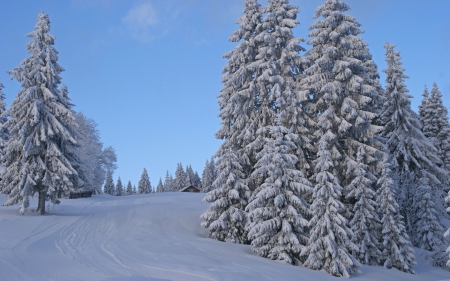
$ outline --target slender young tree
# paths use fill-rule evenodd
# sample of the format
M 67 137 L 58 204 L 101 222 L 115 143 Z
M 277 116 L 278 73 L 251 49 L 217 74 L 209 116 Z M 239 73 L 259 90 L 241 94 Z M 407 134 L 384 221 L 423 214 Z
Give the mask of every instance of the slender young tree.
M 146 169 L 144 168 L 140 181 L 138 183 L 138 193 L 141 194 L 150 194 L 152 189 L 149 177 Z
M 130 180 L 127 185 L 126 194 L 127 195 L 132 195 L 133 193 L 133 188 Z
M 366 177 L 367 165 L 363 164 L 366 153 L 363 147 L 359 146 L 357 153 L 357 160 L 358 167 L 355 171 L 356 176 L 350 184 L 349 187 L 351 190 L 347 197 L 356 199 L 353 210 L 354 215 L 352 220 L 350 223 L 353 234 L 352 240 L 358 247 L 357 251 L 353 251 L 353 255 L 363 264 L 376 265 L 380 264 L 380 258 L 381 254 L 379 241 L 381 238 L 381 226 L 377 211 L 377 204 L 375 201 L 375 191 L 371 189 L 372 181 Z
M 173 191 L 173 185 L 172 185 L 173 183 L 172 176 L 170 175 L 168 171 L 166 171 L 166 175 L 164 183 L 164 187 L 163 192 L 169 192 Z
M 133 185 L 133 194 L 137 194 L 137 190 L 135 185 Z
M 186 182 L 186 174 L 183 167 L 181 163 L 179 163 L 178 162 L 177 167 L 175 174 L 175 178 L 173 182 L 174 191 L 178 191 L 185 187 L 186 187 L 187 183 Z
M 385 43 L 387 67 L 384 71 L 386 75 L 386 101 L 380 117 L 385 125 L 382 135 L 387 141 L 387 149 L 393 160 L 393 172 L 398 179 L 400 210 L 405 218 L 407 231 L 410 235 L 415 246 L 428 248 L 419 239 L 418 225 L 422 224 L 421 220 L 429 220 L 418 215 L 423 212 L 425 205 L 416 204 L 423 199 L 424 191 L 429 192 L 433 202 L 440 201 L 440 194 L 437 190 L 437 186 L 442 182 L 438 180 L 446 177 L 446 171 L 438 167 L 441 162 L 432 143 L 425 137 L 421 130 L 421 124 L 417 114 L 411 110 L 410 96 L 404 82 L 406 76 L 400 60 L 400 53 L 394 50 L 395 45 Z M 429 227 L 429 235 L 442 237 L 442 233 L 433 232 L 438 229 Z M 440 224 L 440 220 L 433 223 Z M 424 186 L 428 185 L 430 189 Z
M 6 106 L 5 99 L 6 99 L 5 95 L 2 91 L 4 87 L 2 83 L 0 83 L 0 159 L 2 158 L 1 157 L 4 153 L 4 148 L 6 144 L 10 137 L 8 130 L 4 124 L 5 124 L 8 119 L 8 116 L 4 115 L 4 114 L 6 110 Z
M 422 130 L 424 134 L 433 144 L 437 149 L 438 155 L 442 162 L 442 168 L 448 173 L 450 173 L 450 126 L 448 118 L 448 110 L 443 104 L 442 99 L 442 95 L 440 92 L 436 83 L 434 83 L 431 92 L 431 96 L 425 95 L 421 105 L 419 108 L 420 119 L 423 126 Z M 448 192 L 449 190 L 450 179 L 446 177 L 441 188 L 444 192 Z
M 115 190 L 115 186 L 113 181 L 112 172 L 110 171 L 108 171 L 106 175 L 106 179 L 103 190 L 104 194 L 115 195 L 116 191 Z
M 163 191 L 164 189 L 161 177 L 160 179 L 157 186 L 156 191 L 158 193 L 164 192 Z
M 201 215 L 202 222 L 201 226 L 209 229 L 209 236 L 220 241 L 226 241 L 243 244 L 247 243 L 247 232 L 245 228 L 247 221 L 247 215 L 245 212 L 245 207 L 250 194 L 250 190 L 246 185 L 239 160 L 234 151 L 230 149 L 226 150 L 221 149 L 225 154 L 220 156 L 217 164 L 219 173 L 218 177 L 213 184 L 216 188 L 207 193 L 203 201 L 211 204 L 206 212 Z
M 394 184 L 387 154 L 384 159 L 381 176 L 378 180 L 378 187 L 379 185 L 377 200 L 378 212 L 382 215 L 381 219 L 382 229 L 382 237 L 381 241 L 382 249 L 382 253 L 381 257 L 384 267 L 389 268 L 394 268 L 409 273 L 414 274 L 415 272 L 412 266 L 416 264 L 415 260 L 414 251 L 408 235 L 407 235 L 403 218 L 399 211 L 399 207 L 395 199 L 393 190 Z
M 61 81 L 60 74 L 64 69 L 58 64 L 58 52 L 53 48 L 55 37 L 48 33 L 50 29 L 50 21 L 46 14 L 40 13 L 34 31 L 28 34 L 33 40 L 26 45 L 30 56 L 21 62 L 20 66 L 9 72 L 12 76 L 20 82 L 22 88 L 11 104 L 10 108 L 4 112 L 3 117 L 10 115 L 10 119 L 3 125 L 9 130 L 11 137 L 7 143 L 2 160 L 5 171 L 2 175 L 1 188 L 2 193 L 10 195 L 5 204 L 7 206 L 19 203 L 19 211 L 23 214 L 29 206 L 29 197 L 39 193 L 38 212 L 45 214 L 45 202 L 48 198 L 52 203 L 59 204 L 58 195 L 68 195 L 73 186 L 79 179 L 77 172 L 72 165 L 77 162 L 74 153 L 76 143 L 74 136 L 75 121 L 72 112 L 62 99 L 58 87 Z
M 117 196 L 124 196 L 124 190 L 122 182 L 120 177 L 119 177 L 116 185 L 115 188 L 116 193 L 114 194 Z

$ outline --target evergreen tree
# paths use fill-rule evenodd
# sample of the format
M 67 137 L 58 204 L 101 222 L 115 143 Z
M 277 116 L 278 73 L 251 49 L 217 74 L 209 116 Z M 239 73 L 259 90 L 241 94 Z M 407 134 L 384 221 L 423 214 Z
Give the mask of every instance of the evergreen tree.
M 398 178 L 398 184 L 400 192 L 399 199 L 402 214 L 405 218 L 407 231 L 411 234 L 412 240 L 418 247 L 427 246 L 417 244 L 419 242 L 416 230 L 422 218 L 417 215 L 423 212 L 422 206 L 413 203 L 420 202 L 424 190 L 433 191 L 431 200 L 437 202 L 440 198 L 439 192 L 435 192 L 436 186 L 440 184 L 439 178 L 445 178 L 445 171 L 439 168 L 437 164 L 442 162 L 436 154 L 436 149 L 433 145 L 424 135 L 421 130 L 421 124 L 419 118 L 411 109 L 410 100 L 411 96 L 407 94 L 408 90 L 403 80 L 408 77 L 403 74 L 404 69 L 401 65 L 399 52 L 394 50 L 395 45 L 385 44 L 388 68 L 383 71 L 386 73 L 386 100 L 381 116 L 382 121 L 385 125 L 382 135 L 387 141 L 387 149 L 393 160 L 393 169 L 394 173 Z M 431 189 L 426 188 L 425 185 L 429 185 Z M 418 187 L 423 191 L 417 192 Z M 434 233 L 435 236 L 443 234 Z
M 160 179 L 156 189 L 156 192 L 160 193 L 163 192 L 164 189 L 161 177 Z
M 53 48 L 55 37 L 48 33 L 50 29 L 50 22 L 47 14 L 39 13 L 35 30 L 26 36 L 34 39 L 26 45 L 31 56 L 22 61 L 20 66 L 9 72 L 12 76 L 20 82 L 22 88 L 12 103 L 9 109 L 4 112 L 3 117 L 10 115 L 10 119 L 3 125 L 9 130 L 11 137 L 7 143 L 2 161 L 5 170 L 2 175 L 1 188 L 2 193 L 10 195 L 4 205 L 8 206 L 20 203 L 20 213 L 24 213 L 29 205 L 29 197 L 39 193 L 38 211 L 45 214 L 45 202 L 48 198 L 54 205 L 59 203 L 58 196 L 67 195 L 79 179 L 77 172 L 72 165 L 77 163 L 74 153 L 76 142 L 74 138 L 75 121 L 71 109 L 66 106 L 66 100 L 62 100 L 58 86 L 61 80 L 60 73 L 64 70 L 58 63 L 58 52 Z
M 250 148 L 257 152 L 255 170 L 252 174 L 253 183 L 256 188 L 253 193 L 246 208 L 250 216 L 249 232 L 252 248 L 258 255 L 272 259 L 283 260 L 289 263 L 295 264 L 299 263 L 298 256 L 308 240 L 307 235 L 308 231 L 305 217 L 310 215 L 309 206 L 304 198 L 312 191 L 311 184 L 302 171 L 305 163 L 303 150 L 305 143 L 310 143 L 307 137 L 308 131 L 305 127 L 305 114 L 298 105 L 304 100 L 296 94 L 296 78 L 303 71 L 302 64 L 303 60 L 298 53 L 304 49 L 299 44 L 304 39 L 294 37 L 292 30 L 298 23 L 296 19 L 298 11 L 297 7 L 289 4 L 289 0 L 270 0 L 269 5 L 264 9 L 267 14 L 263 21 L 261 33 L 257 35 L 256 40 L 260 40 L 262 46 L 259 51 L 261 75 L 256 78 L 261 88 L 261 93 L 259 97 L 261 104 L 256 121 L 259 127 L 256 140 L 250 144 Z
M 164 183 L 164 187 L 163 192 L 169 192 L 173 191 L 173 187 L 172 182 L 173 182 L 172 177 L 169 173 L 170 172 L 166 171 L 166 175 Z
M 194 174 L 193 185 L 201 190 L 202 190 L 202 181 L 199 175 L 198 174 L 197 170 Z
M 381 87 L 377 79 L 378 75 L 367 45 L 359 35 L 362 31 L 359 24 L 353 16 L 344 14 L 350 8 L 340 0 L 326 0 L 324 4 L 317 8 L 314 18 L 320 18 L 310 28 L 309 43 L 312 47 L 306 54 L 310 64 L 300 82 L 300 96 L 309 97 L 309 101 L 305 102 L 303 108 L 310 115 L 306 121 L 312 130 L 313 142 L 319 145 L 317 155 L 311 177 L 315 185 L 311 211 L 315 215 L 310 223 L 312 228 L 309 244 L 303 254 L 308 256 L 305 265 L 315 269 L 323 269 L 336 276 L 349 276 L 350 273 L 359 271 L 359 264 L 351 254 L 353 252 L 365 261 L 366 256 L 362 257 L 356 245 L 350 239 L 363 244 L 362 232 L 355 236 L 347 225 L 347 221 L 341 219 L 343 214 L 349 221 L 356 220 L 355 215 L 362 216 L 361 212 L 369 211 L 375 204 L 364 210 L 358 202 L 373 197 L 370 186 L 376 179 L 381 163 L 382 147 L 375 137 L 382 128 L 373 124 L 377 121 L 379 109 L 375 101 L 383 100 Z M 363 183 L 356 184 L 358 177 L 364 181 L 364 194 L 354 190 Z M 358 149 L 364 149 L 365 154 L 358 164 Z M 373 248 L 368 263 L 373 262 L 375 248 Z M 369 236 L 373 239 L 377 236 L 372 232 Z M 362 223 L 354 228 L 363 227 Z M 365 222 L 366 227 L 372 222 Z
M 98 129 L 95 121 L 86 117 L 83 113 L 79 112 L 75 114 L 75 120 L 78 126 L 76 137 L 76 140 L 78 144 L 75 151 L 81 165 L 77 169 L 81 179 L 85 182 L 84 189 L 94 191 L 95 194 L 101 193 L 101 188 L 105 180 L 106 170 L 102 163 L 102 158 L 103 152 L 102 148 L 103 144 L 101 143 Z M 63 87 L 65 93 L 68 93 L 67 87 Z
M 424 171 L 418 182 L 414 192 L 413 210 L 417 210 L 416 217 L 416 221 L 414 225 L 415 240 L 414 241 L 417 246 L 425 250 L 432 251 L 440 250 L 442 248 L 443 242 L 442 238 L 444 231 L 442 223 L 440 219 L 441 215 L 436 210 L 436 204 L 434 200 L 433 192 L 430 186 L 428 178 L 425 175 L 425 171 Z
M 133 185 L 133 194 L 137 194 L 137 190 L 135 185 Z
M 191 166 L 192 165 L 188 165 L 186 169 L 186 175 L 185 182 L 186 186 L 193 185 L 194 181 L 194 177 L 195 175 Z
M 431 92 L 431 97 L 424 93 L 424 98 L 420 107 L 419 106 L 420 119 L 423 126 L 422 130 L 424 134 L 433 144 L 437 149 L 438 155 L 442 161 L 442 168 L 446 170 L 448 175 L 450 172 L 450 125 L 448 119 L 448 110 L 443 104 L 442 99 L 442 95 L 440 92 L 436 83 L 434 83 Z M 445 192 L 449 192 L 449 186 L 450 180 L 447 176 L 447 184 L 444 184 L 442 188 Z
M 378 212 L 382 215 L 381 219 L 382 227 L 382 237 L 381 241 L 382 249 L 382 253 L 381 257 L 384 267 L 389 268 L 395 268 L 399 270 L 413 274 L 416 273 L 412 267 L 415 263 L 414 249 L 413 249 L 404 225 L 403 218 L 399 212 L 397 203 L 393 191 L 394 183 L 391 177 L 392 176 L 387 156 L 386 154 L 383 164 L 381 176 L 377 182 L 379 187 L 377 200 Z
M 338 180 L 331 172 L 333 169 L 332 152 L 329 150 L 336 137 L 332 132 L 328 132 L 321 137 L 318 146 L 317 158 L 313 163 L 315 166 L 315 184 L 313 192 L 311 209 L 313 213 L 313 218 L 309 221 L 310 233 L 308 243 L 306 247 L 301 251 L 301 256 L 307 256 L 304 266 L 317 270 L 324 269 L 332 275 L 338 277 L 343 276 L 348 278 L 350 273 L 359 272 L 360 264 L 350 253 L 358 250 L 357 246 L 351 241 L 353 234 L 351 230 L 347 225 L 347 220 L 341 215 L 345 207 L 339 199 L 342 194 L 342 188 Z
M 104 189 L 103 190 L 105 194 L 114 195 L 116 194 L 115 189 L 115 187 L 112 176 L 112 172 L 110 171 L 108 171 L 106 175 L 106 180 L 104 185 Z
M 359 146 L 357 154 L 357 159 L 358 168 L 354 171 L 356 176 L 350 184 L 349 187 L 352 191 L 346 196 L 350 198 L 354 198 L 356 202 L 353 209 L 354 216 L 350 223 L 353 234 L 352 241 L 357 245 L 358 250 L 353 252 L 353 254 L 362 264 L 377 265 L 380 263 L 380 258 L 381 254 L 379 242 L 378 242 L 381 238 L 381 227 L 377 212 L 377 205 L 375 201 L 375 191 L 371 189 L 372 181 L 366 177 L 367 165 L 363 164 L 366 153 L 363 147 Z
M 207 211 L 200 216 L 204 221 L 201 223 L 202 227 L 208 228 L 210 236 L 220 241 L 227 241 L 237 243 L 247 243 L 247 231 L 244 229 L 247 221 L 247 216 L 244 209 L 247 204 L 247 200 L 250 196 L 250 192 L 243 178 L 242 168 L 236 155 L 233 150 L 229 149 L 225 151 L 221 150 L 226 154 L 219 156 L 218 165 L 219 175 L 214 184 L 217 188 L 208 192 L 202 202 L 212 203 Z
M 144 168 L 140 181 L 138 183 L 138 193 L 141 194 L 147 194 L 151 193 L 152 189 L 149 177 L 146 169 Z
M 175 174 L 175 178 L 173 182 L 173 186 L 174 190 L 172 191 L 178 191 L 185 187 L 186 187 L 186 174 L 183 167 L 181 163 L 179 163 L 178 162 L 177 167 Z
M 116 197 L 117 196 L 124 196 L 124 190 L 123 185 L 119 176 L 116 186 L 115 187 L 116 194 L 115 192 Z
M 127 185 L 126 194 L 127 195 L 132 195 L 133 193 L 133 188 L 130 180 Z
M 258 101 L 258 96 L 260 95 L 259 84 L 256 78 L 259 74 L 260 70 L 257 64 L 260 59 L 258 57 L 258 51 L 261 45 L 261 39 L 257 40 L 257 36 L 262 30 L 262 15 L 263 11 L 257 0 L 245 0 L 244 14 L 237 21 L 239 28 L 230 36 L 229 41 L 234 42 L 239 42 L 235 48 L 223 56 L 228 60 L 226 65 L 223 70 L 222 83 L 225 85 L 218 96 L 221 122 L 222 126 L 216 134 L 216 138 L 228 141 L 228 147 L 221 146 L 216 155 L 224 155 L 223 149 L 231 149 L 237 153 L 237 157 L 241 159 L 242 172 L 245 174 L 244 178 L 248 179 L 254 170 L 254 166 L 256 162 L 256 153 L 251 149 L 244 149 L 255 140 L 257 127 L 258 123 L 253 121 L 257 113 Z M 216 178 L 212 169 L 214 167 L 213 160 L 205 165 L 205 169 L 202 175 L 202 188 L 203 192 L 207 192 L 213 189 L 212 184 Z M 246 181 L 250 189 L 254 189 L 251 181 Z
M 10 136 L 8 129 L 4 125 L 8 119 L 8 116 L 5 115 L 6 107 L 5 99 L 6 99 L 5 95 L 2 91 L 4 87 L 2 83 L 0 83 L 0 160 L 2 155 L 5 153 L 3 151 L 7 141 L 9 140 Z
M 211 190 L 212 180 L 211 176 L 210 175 L 210 167 L 209 162 L 207 159 L 206 162 L 202 175 L 202 192 L 207 192 Z

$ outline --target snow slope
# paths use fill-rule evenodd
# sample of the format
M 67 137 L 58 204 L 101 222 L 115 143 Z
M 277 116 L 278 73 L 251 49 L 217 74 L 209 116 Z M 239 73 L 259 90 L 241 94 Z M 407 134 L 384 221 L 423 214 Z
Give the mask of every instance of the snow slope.
M 20 215 L 16 207 L 0 207 L 0 280 L 131 280 L 144 281 L 181 280 L 185 281 L 222 280 L 340 280 L 325 273 L 258 257 L 252 253 L 250 246 L 219 242 L 207 237 L 207 231 L 199 226 L 199 216 L 208 206 L 200 202 L 205 194 L 175 193 L 162 193 L 145 195 L 120 197 L 101 195 L 73 200 L 63 200 L 60 205 L 50 208 L 50 213 L 44 216 L 29 211 L 24 215 Z M 363 274 L 351 277 L 355 280 L 379 280 L 388 281 L 409 280 L 450 280 L 450 273 L 440 269 L 432 268 L 424 259 L 424 252 L 419 252 L 417 258 L 420 264 L 416 267 L 417 275 L 412 275 L 379 267 L 363 266 Z M 35 209 L 38 202 L 34 200 L 30 209 Z

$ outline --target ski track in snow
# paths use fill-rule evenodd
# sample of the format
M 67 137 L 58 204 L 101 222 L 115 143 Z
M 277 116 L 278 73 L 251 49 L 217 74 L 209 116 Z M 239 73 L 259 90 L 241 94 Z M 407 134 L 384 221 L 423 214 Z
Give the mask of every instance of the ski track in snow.
M 105 280 L 168 281 L 261 280 L 338 280 L 322 271 L 316 271 L 258 257 L 251 252 L 250 246 L 218 242 L 207 237 L 207 231 L 199 226 L 199 216 L 208 206 L 200 202 L 204 194 L 165 193 L 136 196 L 118 197 L 103 195 L 73 200 L 65 200 L 44 216 L 29 211 L 22 217 L 14 207 L 0 207 L 0 280 Z M 416 267 L 418 275 L 410 275 L 394 270 L 364 266 L 362 275 L 352 276 L 356 280 L 381 280 L 385 281 L 404 280 L 450 280 L 450 273 L 428 266 L 422 255 L 418 255 L 420 265 Z M 31 204 L 37 204 L 34 199 Z

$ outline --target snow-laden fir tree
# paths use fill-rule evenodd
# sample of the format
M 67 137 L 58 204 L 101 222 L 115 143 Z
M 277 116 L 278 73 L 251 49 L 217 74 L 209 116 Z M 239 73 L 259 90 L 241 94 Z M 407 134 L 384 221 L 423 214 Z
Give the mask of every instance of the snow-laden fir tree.
M 152 192 L 152 189 L 150 181 L 146 168 L 144 168 L 142 175 L 141 173 L 141 178 L 138 183 L 138 194 L 148 194 Z
M 118 196 L 123 196 L 125 195 L 124 190 L 124 188 L 120 177 L 119 176 L 117 183 L 115 187 L 115 195 Z
M 193 180 L 193 184 L 194 186 L 200 188 L 198 189 L 202 190 L 202 186 L 201 179 L 197 171 L 195 171 Z
M 96 122 L 93 119 L 87 118 L 83 113 L 79 112 L 75 114 L 75 120 L 78 126 L 76 137 L 78 145 L 75 152 L 80 162 L 80 166 L 77 170 L 81 179 L 85 182 L 84 189 L 94 191 L 95 194 L 101 193 L 101 188 L 104 182 L 106 173 L 105 167 L 102 165 L 103 161 L 103 151 L 102 149 L 103 145 L 100 140 L 100 137 Z M 61 91 L 67 92 L 67 87 L 63 87 Z
M 424 250 L 433 251 L 440 250 L 443 244 L 442 237 L 444 233 L 444 228 L 440 219 L 442 215 L 437 212 L 435 203 L 436 197 L 429 184 L 429 180 L 426 176 L 426 171 L 423 171 L 421 176 L 415 186 L 412 210 L 416 210 L 416 221 L 414 225 L 414 243 Z
M 109 169 L 106 174 L 106 178 L 104 186 L 103 191 L 105 194 L 113 195 L 117 194 L 116 193 L 115 187 L 112 175 L 112 173 Z
M 438 155 L 442 161 L 442 168 L 446 170 L 447 173 L 450 173 L 450 126 L 448 118 L 448 109 L 443 105 L 442 96 L 436 83 L 434 82 L 430 97 L 424 96 L 419 112 L 420 116 L 420 120 L 423 126 L 422 130 L 424 134 L 433 144 L 437 149 Z M 448 192 L 450 188 L 450 177 L 447 177 L 441 188 L 446 192 Z
M 137 189 L 135 185 L 133 185 L 133 194 L 137 194 Z
M 211 204 L 206 212 L 201 215 L 202 222 L 201 226 L 209 229 L 209 235 L 213 238 L 218 240 L 244 244 L 248 242 L 247 233 L 245 228 L 247 221 L 247 215 L 245 211 L 245 207 L 250 194 L 250 190 L 246 185 L 239 158 L 232 149 L 222 150 L 223 155 L 220 155 L 217 162 L 218 176 L 214 183 L 215 188 L 207 193 L 203 201 Z
M 127 185 L 126 194 L 127 195 L 132 195 L 133 193 L 133 188 L 130 180 Z
M 72 164 L 76 163 L 74 153 L 75 140 L 73 135 L 75 126 L 75 121 L 72 111 L 65 104 L 58 88 L 61 79 L 59 75 L 64 70 L 58 63 L 58 52 L 53 48 L 55 37 L 48 33 L 50 29 L 50 21 L 46 14 L 40 13 L 34 31 L 26 35 L 34 39 L 26 45 L 30 56 L 21 62 L 20 66 L 9 72 L 12 76 L 20 82 L 22 88 L 11 104 L 10 108 L 3 113 L 3 117 L 10 115 L 10 119 L 3 125 L 9 130 L 11 137 L 7 143 L 2 161 L 5 170 L 2 175 L 1 188 L 2 193 L 9 195 L 5 205 L 7 206 L 19 203 L 20 213 L 24 213 L 29 206 L 29 197 L 39 193 L 38 211 L 44 214 L 45 210 L 45 202 L 48 198 L 52 203 L 59 203 L 58 196 L 68 195 L 73 186 L 73 183 L 78 181 L 78 175 Z
M 155 192 L 156 192 L 160 193 L 164 191 L 163 182 L 162 184 L 162 180 L 161 177 L 159 181 Z
M 333 170 L 332 145 L 335 141 L 336 136 L 329 131 L 320 138 L 318 145 L 317 159 L 313 163 L 315 167 L 315 185 L 313 191 L 313 202 L 311 206 L 313 216 L 309 223 L 310 228 L 308 245 L 301 251 L 301 256 L 307 256 L 304 266 L 317 270 L 324 269 L 332 275 L 338 277 L 343 276 L 348 278 L 350 274 L 359 272 L 360 265 L 358 261 L 353 257 L 351 253 L 359 249 L 351 240 L 354 235 L 348 225 L 347 220 L 340 214 L 344 212 L 345 206 L 339 199 L 342 195 L 342 188 L 336 176 L 331 173 Z
M 258 50 L 261 44 L 256 38 L 262 29 L 262 9 L 257 0 L 245 0 L 243 14 L 237 21 L 239 28 L 230 36 L 229 41 L 238 43 L 234 49 L 222 56 L 227 59 L 227 64 L 223 69 L 223 73 L 222 82 L 224 86 L 218 96 L 221 122 L 222 126 L 216 134 L 217 139 L 227 140 L 229 147 L 220 147 L 216 155 L 223 155 L 222 149 L 231 149 L 236 152 L 237 157 L 241 160 L 242 171 L 245 175 L 244 178 L 249 178 L 254 169 L 256 161 L 256 153 L 251 149 L 246 149 L 247 145 L 254 141 L 257 128 L 257 123 L 253 121 L 257 112 L 256 108 L 258 104 L 257 98 L 259 94 L 258 85 L 256 78 L 260 70 L 257 62 Z M 203 192 L 207 192 L 215 188 L 211 185 L 216 177 L 213 168 L 215 167 L 213 159 L 211 162 L 207 162 L 202 177 L 202 184 Z M 248 181 L 249 188 L 253 190 L 252 182 Z
M 0 158 L 1 160 L 1 155 L 3 155 L 3 149 L 10 137 L 10 135 L 7 129 L 4 125 L 8 119 L 6 115 L 3 114 L 6 110 L 6 106 L 5 99 L 6 99 L 5 95 L 2 91 L 4 87 L 2 83 L 0 83 Z
M 173 181 L 172 177 L 169 173 L 169 171 L 166 171 L 166 174 L 164 184 L 163 192 L 169 192 L 173 191 Z
M 309 143 L 308 132 L 305 126 L 305 114 L 299 105 L 306 98 L 296 94 L 296 77 L 301 74 L 304 61 L 299 55 L 300 51 L 304 50 L 299 44 L 304 39 L 294 37 L 292 30 L 298 23 L 296 19 L 298 11 L 297 6 L 289 5 L 289 0 L 270 0 L 268 6 L 264 9 L 267 14 L 262 23 L 263 30 L 255 39 L 262 41 L 259 51 L 261 75 L 256 78 L 261 88 L 260 102 L 261 106 L 257 121 L 258 125 L 257 139 L 248 146 L 257 152 L 255 170 L 251 175 L 254 180 L 255 188 L 246 209 L 249 213 L 251 222 L 248 227 L 253 251 L 259 255 L 267 258 L 281 260 L 293 264 L 299 264 L 299 254 L 308 240 L 307 218 L 310 214 L 308 205 L 305 199 L 312 191 L 311 184 L 303 172 L 306 165 L 304 148 Z
M 186 174 L 185 172 L 186 177 L 185 178 L 185 182 L 186 186 L 193 185 L 194 181 L 194 179 L 195 175 L 193 170 L 190 164 L 186 168 Z
M 206 192 L 210 191 L 208 190 L 212 183 L 211 179 L 209 177 L 208 166 L 209 168 L 209 162 L 207 159 L 202 173 L 202 192 Z
M 408 235 L 406 232 L 404 221 L 399 211 L 399 206 L 396 201 L 393 188 L 394 188 L 394 183 L 388 160 L 387 154 L 384 159 L 381 176 L 376 183 L 379 185 L 377 200 L 378 211 L 381 215 L 382 233 L 381 243 L 382 249 L 382 254 L 380 257 L 385 268 L 395 268 L 402 271 L 414 274 L 415 272 L 412 266 L 416 264 L 415 260 L 414 251 Z
M 353 234 L 347 225 L 347 221 L 342 221 L 333 216 L 344 215 L 350 222 L 354 217 L 355 204 L 360 198 L 353 197 L 359 194 L 353 191 L 356 187 L 352 184 L 363 168 L 366 179 L 374 183 L 381 165 L 382 147 L 375 137 L 382 128 L 373 124 L 378 115 L 377 100 L 382 100 L 379 82 L 374 81 L 377 77 L 375 67 L 369 63 L 372 59 L 367 44 L 359 35 L 362 31 L 359 24 L 353 16 L 343 13 L 350 9 L 342 0 L 326 0 L 324 4 L 317 8 L 314 18 L 319 18 L 310 28 L 309 43 L 313 47 L 305 54 L 310 63 L 301 82 L 300 95 L 311 97 L 303 107 L 311 119 L 311 129 L 313 133 L 313 143 L 319 144 L 314 170 L 311 177 L 315 185 L 314 200 L 310 210 L 315 214 L 324 214 L 331 211 L 332 224 L 318 216 L 313 219 L 309 248 L 310 253 L 306 265 L 315 269 L 324 269 L 336 276 L 347 276 L 352 272 L 358 272 L 359 263 L 354 261 L 353 251 L 357 252 L 360 245 L 349 243 L 348 239 L 353 239 Z M 360 163 L 356 160 L 358 148 L 364 148 L 365 154 Z M 333 235 L 331 246 L 320 245 L 323 241 L 327 241 Z M 328 229 L 332 229 L 332 234 L 328 233 Z M 362 243 L 362 239 L 356 239 Z M 369 192 L 370 188 L 364 189 Z
M 382 135 L 386 140 L 387 150 L 393 160 L 393 171 L 398 180 L 400 210 L 405 219 L 407 230 L 415 246 L 427 248 L 426 241 L 422 241 L 419 237 L 418 226 L 423 219 L 430 223 L 429 218 L 417 216 L 425 212 L 424 206 L 414 203 L 420 202 L 425 193 L 430 191 L 431 201 L 436 202 L 442 199 L 437 187 L 440 183 L 439 179 L 446 178 L 446 172 L 438 166 L 441 162 L 432 143 L 425 137 L 421 130 L 421 125 L 418 115 L 411 110 L 410 96 L 404 82 L 406 76 L 400 60 L 400 53 L 394 50 L 395 45 L 385 43 L 387 67 L 384 71 L 386 75 L 386 101 L 380 118 L 385 125 Z M 435 232 L 436 228 L 424 227 L 430 231 L 427 235 L 435 237 L 442 237 L 442 233 Z M 432 224 L 440 224 L 440 215 Z M 426 189 L 425 185 L 431 187 Z
M 182 189 L 187 186 L 186 181 L 186 174 L 183 167 L 181 163 L 178 163 L 177 166 L 175 173 L 175 178 L 173 181 L 173 186 L 174 190 L 172 191 L 178 191 Z
M 358 167 L 354 172 L 356 177 L 353 180 L 348 187 L 351 191 L 347 196 L 349 198 L 354 198 L 356 202 L 353 208 L 353 218 L 350 222 L 351 228 L 353 232 L 352 242 L 359 246 L 357 250 L 353 252 L 353 256 L 359 260 L 362 264 L 377 265 L 380 263 L 380 258 L 381 254 L 379 241 L 381 238 L 381 226 L 377 211 L 377 205 L 375 201 L 375 192 L 372 188 L 372 181 L 366 177 L 367 165 L 363 164 L 366 153 L 363 146 L 359 146 L 356 159 Z

